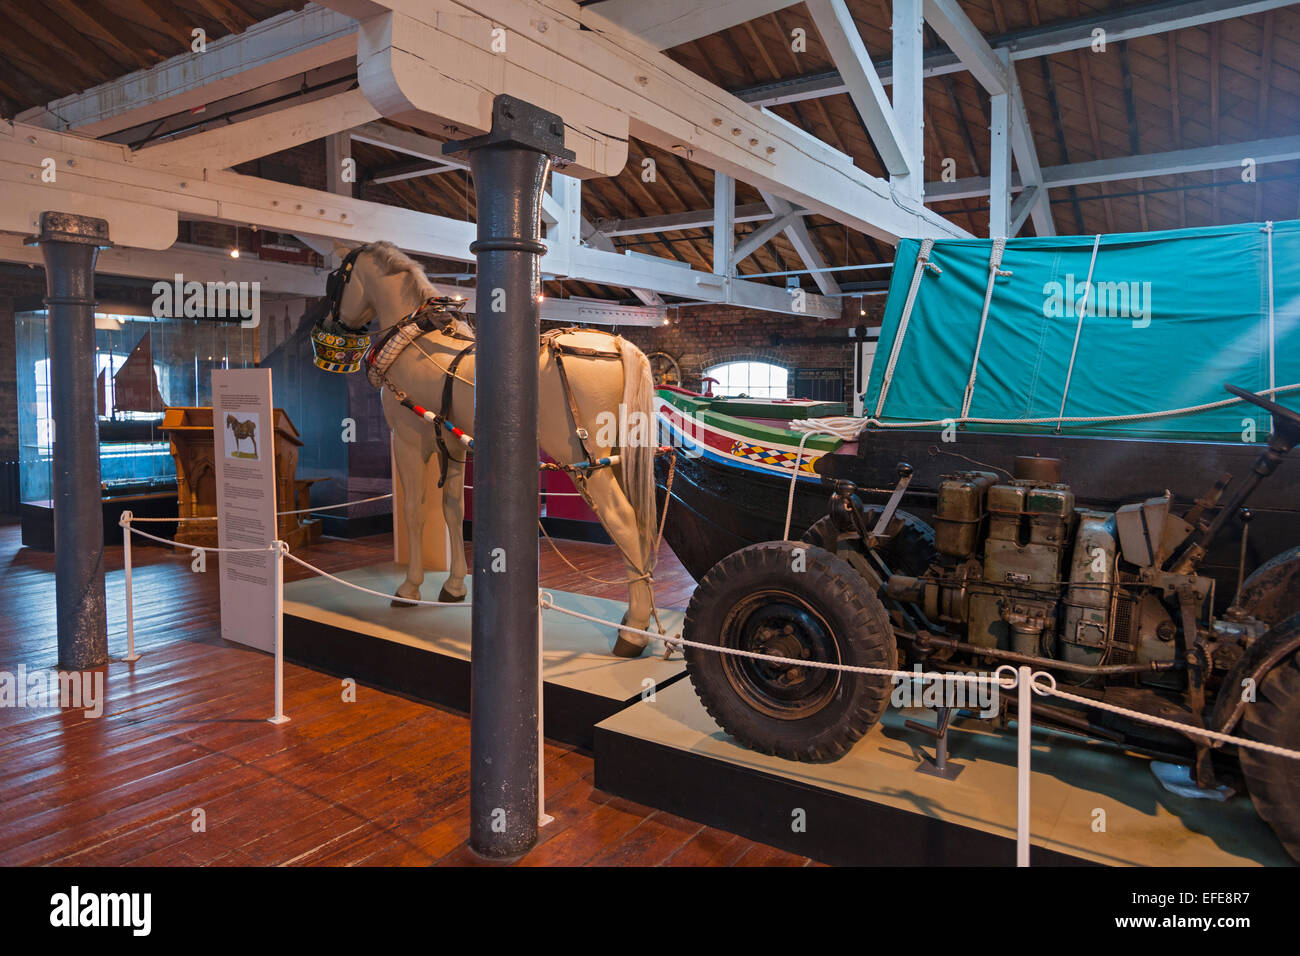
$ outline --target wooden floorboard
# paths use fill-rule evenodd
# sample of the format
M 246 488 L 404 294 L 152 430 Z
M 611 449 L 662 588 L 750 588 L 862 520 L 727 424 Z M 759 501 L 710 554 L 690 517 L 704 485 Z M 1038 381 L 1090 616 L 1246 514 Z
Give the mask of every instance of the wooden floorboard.
M 141 660 L 125 663 L 122 551 L 120 545 L 106 550 L 110 654 L 102 718 L 77 712 L 0 707 L 0 865 L 317 865 L 321 866 L 484 865 L 468 847 L 469 723 L 467 716 L 364 686 L 346 703 L 338 679 L 290 664 L 285 667 L 285 707 L 293 720 L 284 726 L 270 725 L 272 658 L 220 639 L 216 556 L 203 574 L 190 571 L 189 556 L 153 546 L 133 548 L 136 645 Z M 650 866 L 800 866 L 812 861 L 595 790 L 591 755 L 548 741 L 545 750 L 546 808 L 553 818 L 521 865 Z M 0 525 L 0 671 L 49 669 L 56 665 L 53 557 L 21 547 L 18 525 Z M 589 578 L 620 579 L 622 565 L 613 546 L 559 541 L 569 567 L 542 542 L 542 586 L 625 601 L 625 588 Z M 391 536 L 346 540 L 325 539 L 303 555 L 331 573 L 391 560 Z M 656 593 L 661 608 L 685 607 L 695 584 L 665 546 L 659 556 Z M 311 572 L 286 562 L 286 580 L 304 579 Z

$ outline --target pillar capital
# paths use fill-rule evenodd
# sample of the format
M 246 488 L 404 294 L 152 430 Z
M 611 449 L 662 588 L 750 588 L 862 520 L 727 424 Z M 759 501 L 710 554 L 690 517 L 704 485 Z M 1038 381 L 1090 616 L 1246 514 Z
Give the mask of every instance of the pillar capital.
M 90 245 L 100 248 L 111 248 L 113 244 L 109 238 L 109 223 L 104 219 L 57 211 L 43 211 L 39 218 L 39 233 L 26 239 L 26 244 L 35 244 L 54 241 Z

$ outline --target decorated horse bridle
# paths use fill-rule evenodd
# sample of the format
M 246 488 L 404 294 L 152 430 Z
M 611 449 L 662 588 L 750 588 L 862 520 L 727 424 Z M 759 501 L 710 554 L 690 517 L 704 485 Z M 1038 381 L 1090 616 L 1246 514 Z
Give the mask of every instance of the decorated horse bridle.
M 349 251 L 339 266 L 328 274 L 327 281 L 326 297 L 329 304 L 329 314 L 332 325 L 338 327 L 341 323 L 340 314 L 343 294 L 350 279 L 358 257 L 365 251 L 366 246 L 360 245 Z

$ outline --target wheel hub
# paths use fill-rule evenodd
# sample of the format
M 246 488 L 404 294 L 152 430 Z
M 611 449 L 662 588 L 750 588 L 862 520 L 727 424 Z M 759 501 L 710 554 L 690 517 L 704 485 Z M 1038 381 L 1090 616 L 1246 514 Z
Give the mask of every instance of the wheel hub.
M 727 656 L 723 663 L 728 679 L 737 692 L 759 711 L 783 719 L 799 719 L 817 712 L 832 698 L 839 683 L 839 673 L 822 668 L 808 668 L 787 661 L 840 661 L 839 647 L 824 620 L 800 599 L 790 595 L 756 595 L 733 612 L 724 636 L 724 645 L 784 660 L 768 662 L 758 658 Z

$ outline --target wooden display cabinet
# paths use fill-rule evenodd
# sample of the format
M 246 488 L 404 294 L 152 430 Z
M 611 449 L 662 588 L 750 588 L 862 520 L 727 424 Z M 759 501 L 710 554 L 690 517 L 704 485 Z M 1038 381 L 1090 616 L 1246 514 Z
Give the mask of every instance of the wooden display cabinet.
M 178 511 L 179 518 L 209 518 L 213 521 L 179 521 L 175 540 L 183 544 L 217 547 L 215 448 L 213 426 L 213 409 L 209 407 L 169 407 L 160 428 L 168 437 L 176 468 Z M 292 421 L 283 409 L 274 409 L 274 453 L 277 512 L 310 508 L 310 487 L 317 479 L 296 479 L 299 450 L 304 443 Z M 276 535 L 294 550 L 320 539 L 321 521 L 304 514 L 278 514 Z

